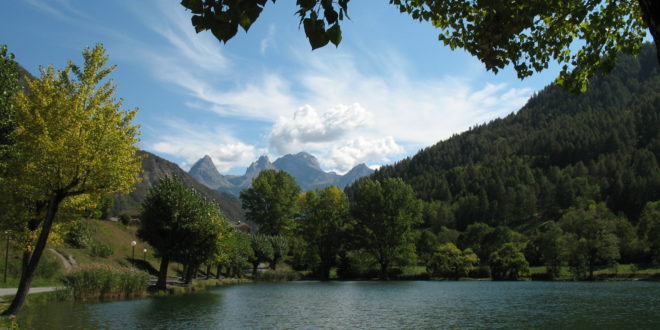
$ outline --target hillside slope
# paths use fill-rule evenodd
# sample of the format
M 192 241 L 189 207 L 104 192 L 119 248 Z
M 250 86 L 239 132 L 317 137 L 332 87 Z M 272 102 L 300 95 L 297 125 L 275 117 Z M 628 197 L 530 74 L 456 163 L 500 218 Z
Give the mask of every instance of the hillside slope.
M 160 179 L 166 176 L 175 176 L 181 178 L 185 185 L 194 189 L 207 199 L 212 201 L 218 205 L 229 221 L 234 222 L 244 220 L 244 214 L 241 208 L 240 202 L 236 196 L 226 193 L 219 192 L 209 188 L 198 182 L 176 164 L 145 151 L 139 151 L 138 155 L 144 155 L 143 163 L 143 171 L 140 175 L 141 181 L 136 185 L 135 189 L 132 193 L 124 195 L 116 195 L 114 201 L 112 213 L 115 215 L 125 212 L 138 210 L 150 187 L 156 185 Z
M 556 86 L 549 86 L 531 98 L 526 105 L 515 114 L 478 126 L 423 150 L 411 157 L 391 166 L 384 166 L 374 174 L 373 178 L 401 177 L 412 186 L 419 197 L 427 202 L 427 221 L 433 221 L 462 230 L 471 223 L 484 222 L 493 225 L 523 226 L 548 220 L 555 220 L 568 208 L 584 200 L 603 201 L 615 213 L 623 214 L 635 225 L 645 203 L 660 199 L 660 71 L 653 45 L 645 44 L 639 57 L 622 57 L 613 71 L 609 75 L 595 77 L 590 83 L 588 92 L 579 95 L 568 93 Z

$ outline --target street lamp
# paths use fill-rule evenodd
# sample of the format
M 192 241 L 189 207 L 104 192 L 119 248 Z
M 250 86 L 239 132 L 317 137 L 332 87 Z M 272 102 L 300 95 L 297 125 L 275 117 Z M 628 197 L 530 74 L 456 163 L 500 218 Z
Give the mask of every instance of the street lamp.
M 143 254 L 143 259 L 146 263 L 146 258 L 147 248 L 144 248 L 143 251 L 144 256 Z
M 135 247 L 137 243 L 136 241 L 132 241 L 131 243 L 132 249 L 132 258 L 134 261 L 135 257 Z
M 4 281 L 6 284 L 7 280 L 8 262 L 9 241 L 9 236 L 11 232 L 11 230 L 7 230 L 5 231 L 6 239 L 6 247 L 5 260 L 4 277 Z

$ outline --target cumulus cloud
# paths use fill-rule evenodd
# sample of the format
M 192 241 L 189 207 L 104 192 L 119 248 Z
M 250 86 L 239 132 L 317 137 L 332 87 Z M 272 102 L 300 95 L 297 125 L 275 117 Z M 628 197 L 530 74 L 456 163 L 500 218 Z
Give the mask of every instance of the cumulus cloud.
M 394 155 L 399 155 L 404 152 L 403 148 L 397 144 L 392 136 L 388 136 L 384 138 L 376 139 L 369 139 L 361 136 L 349 141 L 345 144 L 332 147 L 326 156 L 323 164 L 329 168 L 334 168 L 341 172 L 348 171 L 356 165 L 362 163 L 385 163 L 390 162 L 390 157 Z
M 147 149 L 162 154 L 184 160 L 180 164 L 185 170 L 189 169 L 195 162 L 205 155 L 209 155 L 220 172 L 224 173 L 235 167 L 246 167 L 265 151 L 245 143 L 233 137 L 233 132 L 226 127 L 209 128 L 192 125 L 181 122 L 174 122 L 170 121 L 165 123 L 170 134 L 162 134 L 154 141 L 147 144 Z
M 358 128 L 371 126 L 373 119 L 373 114 L 369 112 L 357 103 L 348 106 L 344 105 L 336 106 L 325 112 L 319 114 L 312 106 L 306 105 L 294 112 L 293 117 L 280 117 L 274 125 L 269 138 L 271 148 L 276 152 L 282 154 L 294 152 L 310 147 L 314 148 L 320 144 L 336 141 Z

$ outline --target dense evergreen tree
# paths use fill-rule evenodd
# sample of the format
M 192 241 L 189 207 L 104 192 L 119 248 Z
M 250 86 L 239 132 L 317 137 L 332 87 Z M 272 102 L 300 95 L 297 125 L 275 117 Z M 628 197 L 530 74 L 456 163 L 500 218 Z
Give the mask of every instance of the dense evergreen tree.
M 623 215 L 635 226 L 646 203 L 660 199 L 660 128 L 660 71 L 656 62 L 656 53 L 653 45 L 645 44 L 638 58 L 621 56 L 611 75 L 593 77 L 588 92 L 578 95 L 568 93 L 554 86 L 548 87 L 531 98 L 521 110 L 504 118 L 474 127 L 468 131 L 445 140 L 393 165 L 381 167 L 372 177 L 377 180 L 393 177 L 401 178 L 413 187 L 417 197 L 425 201 L 425 227 L 446 226 L 463 231 L 471 224 L 479 222 L 495 227 L 501 225 L 525 231 L 547 221 L 556 221 L 569 209 L 588 199 L 605 203 L 612 212 Z

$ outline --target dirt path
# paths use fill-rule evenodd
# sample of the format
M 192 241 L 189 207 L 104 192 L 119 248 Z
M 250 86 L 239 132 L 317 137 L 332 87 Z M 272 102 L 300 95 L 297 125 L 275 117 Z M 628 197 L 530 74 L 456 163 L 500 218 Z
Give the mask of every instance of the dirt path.
M 64 266 L 66 271 L 68 271 L 72 268 L 74 268 L 77 264 L 74 258 L 71 256 L 66 257 L 53 248 L 49 248 L 49 250 L 60 258 Z
M 33 287 L 29 289 L 29 294 L 35 293 L 48 292 L 54 291 L 58 289 L 57 287 Z M 0 288 L 0 296 L 2 296 L 15 295 L 17 291 L 17 288 Z

